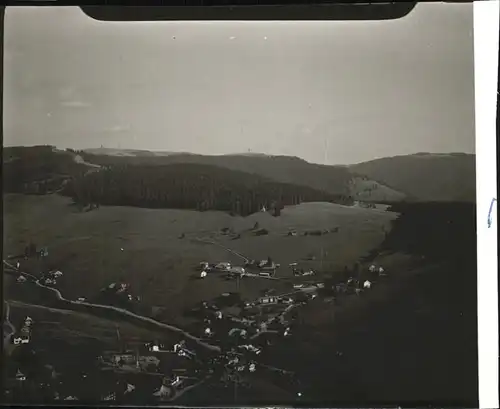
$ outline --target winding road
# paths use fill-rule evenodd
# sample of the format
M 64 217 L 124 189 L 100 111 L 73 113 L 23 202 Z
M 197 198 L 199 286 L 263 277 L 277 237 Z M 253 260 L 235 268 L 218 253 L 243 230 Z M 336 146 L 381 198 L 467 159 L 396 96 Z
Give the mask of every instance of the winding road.
M 217 352 L 221 351 L 220 347 L 209 344 L 197 337 L 177 327 L 154 320 L 154 319 L 136 314 L 124 309 L 113 306 L 89 303 L 70 300 L 66 299 L 58 289 L 47 286 L 40 283 L 37 277 L 36 277 L 31 274 L 17 270 L 16 267 L 4 260 L 3 261 L 4 265 L 5 265 L 21 274 L 31 278 L 37 286 L 51 291 L 55 294 L 57 299 L 71 305 L 82 305 L 98 309 L 112 310 L 124 315 L 152 324 L 160 328 L 168 330 L 179 334 L 193 341 L 200 346 L 206 349 Z

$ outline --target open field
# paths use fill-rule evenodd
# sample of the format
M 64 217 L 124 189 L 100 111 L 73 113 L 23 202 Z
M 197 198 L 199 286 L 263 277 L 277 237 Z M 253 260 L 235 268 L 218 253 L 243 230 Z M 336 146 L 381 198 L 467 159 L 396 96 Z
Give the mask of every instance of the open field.
M 63 343 L 67 345 L 60 351 L 69 351 L 82 345 L 87 347 L 89 343 L 100 343 L 99 347 L 112 350 L 121 348 L 125 345 L 129 348 L 134 348 L 156 339 L 160 339 L 166 343 L 175 342 L 175 339 L 169 340 L 166 333 L 153 331 L 136 326 L 124 321 L 103 319 L 95 316 L 63 309 L 51 308 L 14 301 L 9 301 L 11 308 L 11 319 L 13 323 L 21 323 L 26 316 L 30 316 L 36 323 L 36 339 L 40 342 L 44 339 L 50 340 L 47 347 L 53 344 Z M 117 334 L 118 328 L 122 344 L 118 341 Z M 55 351 L 62 345 L 54 345 Z
M 83 400 L 87 398 L 94 403 L 100 392 L 102 397 L 114 389 L 118 380 L 126 380 L 137 386 L 144 384 L 141 389 L 147 392 L 144 398 L 151 399 L 153 391 L 158 387 L 162 375 L 150 376 L 143 374 L 128 373 L 123 374 L 99 370 L 97 357 L 105 351 L 137 350 L 144 354 L 144 343 L 157 340 L 170 346 L 179 340 L 165 331 L 154 331 L 135 326 L 125 321 L 104 319 L 72 311 L 29 304 L 10 300 L 9 304 L 10 308 L 10 317 L 13 323 L 22 323 L 27 315 L 33 319 L 31 340 L 29 344 L 18 346 L 9 357 L 4 368 L 11 377 L 20 367 L 36 385 L 46 381 L 46 368 L 50 366 L 57 376 L 54 390 L 65 391 L 66 395 L 76 394 Z M 178 366 L 179 358 L 172 354 L 164 353 L 156 355 L 161 360 L 160 369 L 167 371 Z M 27 398 L 40 399 L 39 392 Z M 117 329 L 119 330 L 120 338 L 118 338 Z M 21 397 L 24 402 L 26 397 Z M 52 395 L 47 399 L 53 399 Z
M 323 400 L 331 403 L 366 402 L 392 404 L 441 403 L 445 405 L 477 406 L 477 371 L 475 298 L 476 278 L 474 254 L 469 242 L 472 223 L 458 221 L 468 220 L 470 209 L 449 207 L 431 214 L 423 210 L 407 211 L 389 234 L 391 238 L 376 255 L 376 263 L 384 266 L 388 275 L 359 297 L 345 296 L 334 305 L 319 297 L 299 310 L 299 324 L 293 328 L 293 337 L 265 350 L 259 358 L 264 363 L 294 371 L 301 383 L 302 403 L 315 406 Z M 304 265 L 330 272 L 338 271 L 378 248 L 397 213 L 318 203 L 311 203 L 285 209 L 279 219 L 260 213 L 244 218 L 213 212 L 200 213 L 176 210 L 154 210 L 105 207 L 90 213 L 76 213 L 65 198 L 55 196 L 35 197 L 7 195 L 5 210 L 5 255 L 19 253 L 30 237 L 39 245 L 48 245 L 50 254 L 47 261 L 21 260 L 22 268 L 35 273 L 56 267 L 65 273 L 57 285 L 66 297 L 88 296 L 110 282 L 121 280 L 131 283 L 133 292 L 141 296 L 144 303 L 154 306 L 160 320 L 194 330 L 181 310 L 200 300 L 213 298 L 225 291 L 236 291 L 236 282 L 210 276 L 203 280 L 191 279 L 200 260 L 243 262 L 236 254 L 223 250 L 225 246 L 250 258 L 271 257 L 283 266 L 277 273 L 284 280 L 241 279 L 240 287 L 243 298 L 256 297 L 265 287 L 283 291 L 291 286 L 285 278 L 293 276 L 286 265 L 310 255 L 317 257 Z M 113 349 L 117 342 L 113 325 L 120 325 L 122 337 L 132 346 L 155 337 L 169 343 L 168 332 L 160 334 L 117 320 L 103 320 L 89 315 L 24 305 L 12 300 L 11 318 L 15 326 L 25 313 L 41 323 L 39 335 L 33 342 L 50 362 L 69 367 L 74 350 L 84 351 L 79 369 L 84 371 L 103 349 Z M 274 400 L 297 402 L 291 387 L 267 378 L 261 382 L 250 381 L 250 389 L 237 389 L 236 403 L 259 404 Z M 234 388 L 224 388 L 217 382 L 204 384 L 178 401 L 197 404 L 208 396 L 224 404 L 235 404 Z M 44 305 L 44 294 L 34 291 L 40 287 L 15 283 L 12 276 L 4 274 L 7 298 Z M 303 231 L 339 228 L 337 233 L 302 236 Z M 403 238 L 415 236 L 423 243 L 420 249 L 406 245 Z M 257 238 L 250 231 L 256 222 L 270 232 Z M 229 228 L 242 235 L 237 241 L 221 233 L 221 228 Z M 432 237 L 419 220 L 419 211 L 433 227 Z M 144 389 L 149 397 L 158 383 L 149 379 Z M 434 237 L 449 237 L 454 240 L 433 243 Z M 9 362 L 15 362 L 22 347 L 16 349 Z M 220 246 L 201 243 L 195 239 L 217 242 Z M 415 250 L 414 255 L 400 254 L 406 248 Z M 290 229 L 297 230 L 298 236 L 285 236 Z M 461 254 L 450 257 L 454 247 Z
M 4 210 L 4 254 L 20 254 L 30 239 L 40 246 L 49 246 L 48 261 L 22 261 L 24 269 L 35 274 L 44 269 L 53 268 L 63 271 L 64 275 L 57 285 L 66 298 L 90 297 L 112 282 L 130 282 L 133 293 L 141 296 L 143 302 L 161 313 L 162 320 L 179 323 L 185 319 L 180 312 L 199 301 L 211 299 L 223 292 L 236 290 L 236 283 L 213 276 L 201 281 L 193 278 L 200 261 L 214 262 L 218 261 L 243 262 L 240 258 L 218 246 L 200 243 L 194 239 L 214 240 L 250 258 L 261 259 L 270 256 L 283 266 L 277 272 L 277 277 L 288 277 L 292 275 L 287 264 L 314 255 L 317 259 L 307 263 L 311 267 L 331 271 L 350 265 L 379 245 L 390 222 L 397 214 L 387 212 L 320 203 L 311 203 L 285 209 L 278 219 L 262 212 L 245 218 L 230 216 L 221 212 L 200 212 L 177 210 L 155 210 L 120 207 L 104 207 L 96 211 L 81 214 L 72 207 L 69 199 L 54 195 L 39 197 L 6 194 Z M 258 296 L 262 290 L 277 284 L 277 290 L 285 291 L 291 287 L 288 283 L 259 279 L 243 279 L 240 286 L 244 299 Z M 340 231 L 322 236 L 299 236 L 302 231 L 338 227 Z M 269 231 L 269 235 L 256 237 L 250 231 L 256 222 Z M 219 232 L 226 227 L 242 235 L 240 239 L 232 240 Z M 300 234 L 295 237 L 285 236 L 290 229 L 295 229 Z

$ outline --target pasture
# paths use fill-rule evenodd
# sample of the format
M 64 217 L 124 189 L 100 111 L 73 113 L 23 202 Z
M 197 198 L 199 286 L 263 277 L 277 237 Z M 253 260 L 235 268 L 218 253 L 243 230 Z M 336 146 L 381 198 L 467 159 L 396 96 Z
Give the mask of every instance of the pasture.
M 213 262 L 228 261 L 242 266 L 242 259 L 219 246 L 202 243 L 196 240 L 211 240 L 253 259 L 264 259 L 269 256 L 282 267 L 277 271 L 277 277 L 292 277 L 288 263 L 300 262 L 308 257 L 315 260 L 304 262 L 304 266 L 327 272 L 333 272 L 352 265 L 380 244 L 397 214 L 380 210 L 357 208 L 325 203 L 309 203 L 285 208 L 280 217 L 275 218 L 264 212 L 245 217 L 234 217 L 221 212 L 204 212 L 164 209 L 144 209 L 125 207 L 105 207 L 86 213 L 80 213 L 71 205 L 71 200 L 57 195 L 31 196 L 13 194 L 4 196 L 4 255 L 21 254 L 30 239 L 39 246 L 49 246 L 49 258 L 45 261 L 21 261 L 23 267 L 34 273 L 51 268 L 63 271 L 65 276 L 56 284 L 66 298 L 91 297 L 112 282 L 128 282 L 131 286 L 132 292 L 140 297 L 162 320 L 183 325 L 185 321 L 182 311 L 200 301 L 212 299 L 223 292 L 236 291 L 236 282 L 210 276 L 203 280 L 195 278 L 199 273 L 198 266 L 201 261 Z M 254 298 L 267 288 L 286 291 L 292 285 L 282 281 L 246 278 L 240 281 L 240 290 L 243 298 Z M 301 235 L 306 231 L 336 228 L 338 232 L 317 236 Z M 267 236 L 257 236 L 251 231 L 256 222 L 270 232 Z M 225 227 L 241 235 L 235 240 L 220 232 Z M 286 235 L 289 230 L 296 230 L 299 235 L 292 237 Z

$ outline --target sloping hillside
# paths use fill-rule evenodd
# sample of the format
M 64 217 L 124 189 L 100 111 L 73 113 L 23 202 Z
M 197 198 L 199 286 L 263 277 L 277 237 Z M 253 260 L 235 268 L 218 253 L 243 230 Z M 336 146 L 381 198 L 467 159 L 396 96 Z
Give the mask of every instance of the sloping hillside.
M 355 174 L 363 175 L 407 195 L 407 198 L 419 201 L 475 201 L 475 155 L 462 153 L 440 154 L 419 153 L 414 155 L 400 156 L 379 159 L 349 166 L 350 171 Z
M 370 179 L 366 177 L 354 176 L 349 185 L 350 196 L 355 200 L 369 202 L 398 202 L 407 199 L 407 195 L 404 193 L 389 187 L 376 181 Z
M 310 163 L 297 157 L 257 155 L 224 155 L 214 156 L 183 153 L 176 154 L 144 152 L 139 154 L 132 154 L 132 151 L 124 151 L 124 154 L 119 154 L 116 150 L 111 154 L 106 150 L 97 150 L 97 152 L 108 152 L 103 154 L 94 155 L 95 150 L 87 150 L 80 154 L 89 162 L 104 165 L 120 165 L 124 164 L 145 165 L 166 165 L 175 163 L 213 165 L 247 173 L 252 173 L 282 183 L 291 183 L 312 188 L 330 193 L 347 195 L 349 192 L 348 185 L 351 175 L 347 167 L 343 166 L 329 166 Z
M 3 162 L 2 166 L 3 188 L 5 192 L 44 194 L 58 190 L 67 180 L 74 176 L 86 171 L 88 167 L 83 163 L 76 163 L 74 152 L 58 150 L 51 146 L 45 146 L 21 147 L 8 147 L 3 149 Z

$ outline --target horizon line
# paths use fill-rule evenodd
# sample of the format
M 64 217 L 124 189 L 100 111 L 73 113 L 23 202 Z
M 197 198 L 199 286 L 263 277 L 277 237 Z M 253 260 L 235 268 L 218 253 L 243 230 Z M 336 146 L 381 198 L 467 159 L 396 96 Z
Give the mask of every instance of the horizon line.
M 58 147 L 57 145 L 47 144 L 34 144 L 30 145 L 4 145 L 3 148 L 25 148 L 46 146 L 55 148 L 59 150 L 64 150 L 71 149 L 77 151 L 107 150 L 120 152 L 145 152 L 169 154 L 173 156 L 178 155 L 209 156 L 215 157 L 226 156 L 268 157 L 279 157 L 296 158 L 307 163 L 324 166 L 338 166 L 343 167 L 356 165 L 382 159 L 410 156 L 427 155 L 468 155 L 475 156 L 475 153 L 457 151 L 443 152 L 428 152 L 422 151 L 411 153 L 388 156 L 377 157 L 363 161 L 347 164 L 328 164 L 309 161 L 299 156 L 295 155 L 279 154 L 259 152 L 250 152 L 228 153 L 217 154 L 199 153 L 183 151 L 154 150 L 145 148 L 139 149 L 130 148 L 96 147 L 86 148 Z

